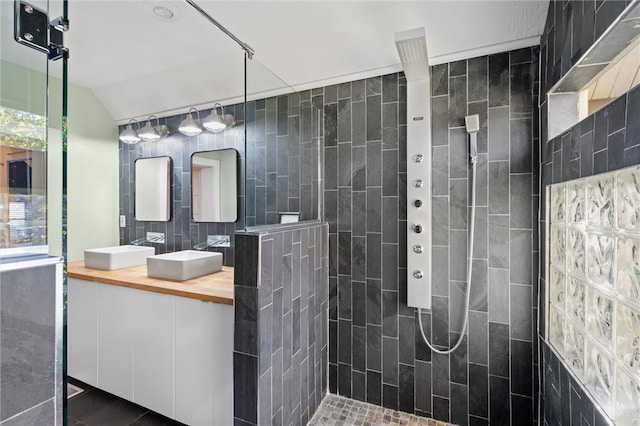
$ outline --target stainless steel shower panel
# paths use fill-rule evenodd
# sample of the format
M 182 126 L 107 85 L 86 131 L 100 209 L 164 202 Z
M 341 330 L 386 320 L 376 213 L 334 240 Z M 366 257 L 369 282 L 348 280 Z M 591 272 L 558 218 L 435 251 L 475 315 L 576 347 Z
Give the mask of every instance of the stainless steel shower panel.
M 431 244 L 432 239 L 431 214 L 431 121 L 429 67 L 424 27 L 396 33 L 395 42 L 407 81 L 407 183 L 407 218 L 407 258 L 407 306 L 427 309 L 431 309 L 431 259 L 432 255 Z
M 431 248 L 432 240 L 431 177 L 431 135 L 430 84 L 428 78 L 407 81 L 407 181 L 411 183 L 407 185 L 407 254 L 407 306 L 426 309 L 431 309 Z

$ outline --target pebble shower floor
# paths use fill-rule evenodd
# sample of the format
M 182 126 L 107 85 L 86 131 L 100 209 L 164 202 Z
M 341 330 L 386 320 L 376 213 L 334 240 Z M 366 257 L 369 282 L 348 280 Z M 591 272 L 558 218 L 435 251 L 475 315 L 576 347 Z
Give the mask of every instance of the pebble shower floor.
M 386 425 L 437 426 L 453 426 L 451 424 L 428 418 L 418 416 L 393 410 L 335 395 L 327 394 L 314 416 L 308 424 L 310 426 L 335 425 L 363 426 Z

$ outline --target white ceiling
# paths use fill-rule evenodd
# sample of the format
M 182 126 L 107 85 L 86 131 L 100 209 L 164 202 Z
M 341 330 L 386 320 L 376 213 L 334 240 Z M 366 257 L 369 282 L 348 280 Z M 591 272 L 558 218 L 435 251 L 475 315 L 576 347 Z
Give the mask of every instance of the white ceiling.
M 394 42 L 394 33 L 419 27 L 425 27 L 430 65 L 539 44 L 546 17 L 548 1 L 270 1 L 229 1 L 195 0 L 203 9 L 257 52 L 248 65 L 248 91 L 252 98 L 353 80 L 400 70 L 400 63 Z M 70 49 L 69 78 L 74 83 L 91 88 L 104 104 L 116 121 L 156 114 L 181 111 L 192 105 L 203 106 L 218 102 L 225 104 L 238 101 L 243 95 L 243 52 L 236 44 L 183 1 L 147 0 L 69 0 L 70 28 L 65 43 Z M 152 5 L 164 4 L 174 9 L 178 17 L 171 22 L 162 22 L 149 12 Z

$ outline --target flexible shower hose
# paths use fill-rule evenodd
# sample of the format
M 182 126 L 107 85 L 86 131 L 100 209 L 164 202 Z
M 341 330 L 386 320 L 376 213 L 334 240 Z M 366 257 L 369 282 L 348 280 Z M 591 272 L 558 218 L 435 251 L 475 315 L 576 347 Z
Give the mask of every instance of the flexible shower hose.
M 422 337 L 429 348 L 436 353 L 446 355 L 450 354 L 456 350 L 462 343 L 467 327 L 470 303 L 472 268 L 474 242 L 475 224 L 476 198 L 476 169 L 477 157 L 471 157 L 472 171 L 472 201 L 471 220 L 468 247 L 468 256 L 465 307 L 463 328 L 457 341 L 454 346 L 446 350 L 441 350 L 434 347 L 429 341 L 425 334 L 423 326 L 421 308 L 418 308 L 419 324 Z

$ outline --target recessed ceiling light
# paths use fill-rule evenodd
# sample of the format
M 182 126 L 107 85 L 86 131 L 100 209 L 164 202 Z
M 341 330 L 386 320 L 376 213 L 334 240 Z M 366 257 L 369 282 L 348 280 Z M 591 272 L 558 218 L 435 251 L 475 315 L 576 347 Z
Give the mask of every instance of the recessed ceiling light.
M 167 23 L 174 23 L 180 21 L 182 15 L 181 10 L 177 3 L 165 0 L 144 0 L 143 5 L 146 14 L 159 21 Z
M 162 6 L 156 6 L 154 7 L 153 8 L 153 13 L 157 16 L 163 19 L 172 19 L 174 15 L 174 14 L 171 10 L 166 7 Z

